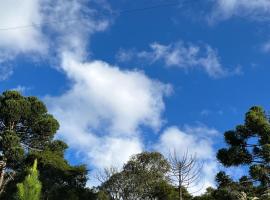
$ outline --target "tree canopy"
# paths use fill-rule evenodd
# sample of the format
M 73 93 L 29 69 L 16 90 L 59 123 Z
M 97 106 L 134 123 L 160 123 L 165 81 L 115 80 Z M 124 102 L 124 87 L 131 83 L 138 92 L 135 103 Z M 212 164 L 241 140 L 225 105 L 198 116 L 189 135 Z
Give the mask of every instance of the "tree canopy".
M 5 91 L 0 97 L 0 150 L 1 168 L 0 191 L 1 199 L 10 199 L 16 188 L 16 184 L 24 179 L 28 168 L 36 158 L 39 164 L 38 168 L 40 172 L 40 179 L 42 183 L 42 198 L 47 199 L 59 199 L 59 194 L 65 199 L 70 199 L 67 191 L 72 192 L 72 196 L 78 199 L 84 195 L 91 195 L 92 193 L 84 188 L 87 180 L 87 171 L 85 165 L 77 166 L 72 166 L 64 159 L 64 152 L 68 146 L 62 141 L 58 140 L 54 140 L 54 135 L 59 128 L 59 124 L 55 118 L 47 111 L 45 104 L 36 97 L 24 97 L 19 92 L 13 91 Z
M 250 176 L 254 181 L 259 181 L 262 186 L 266 187 L 270 186 L 270 126 L 269 120 L 264 110 L 260 107 L 253 107 L 246 113 L 245 124 L 236 126 L 235 130 L 228 131 L 224 134 L 225 140 L 228 145 L 228 148 L 224 148 L 219 150 L 217 154 L 217 158 L 226 166 L 250 165 Z
M 53 139 L 60 125 L 57 121 L 47 110 L 45 104 L 36 97 L 26 97 L 15 91 L 6 91 L 0 95 L 0 199 L 30 199 L 29 195 L 37 194 L 33 199 L 43 199 L 56 200 L 60 199 L 71 200 L 87 199 L 114 200 L 132 200 L 137 199 L 152 200 L 176 200 L 180 191 L 183 200 L 244 200 L 258 198 L 265 200 L 270 199 L 270 123 L 268 115 L 261 107 L 252 107 L 246 114 L 244 123 L 224 133 L 224 137 L 227 144 L 226 148 L 220 149 L 217 153 L 217 159 L 226 167 L 246 165 L 249 169 L 248 174 L 235 181 L 223 171 L 219 172 L 216 176 L 217 188 L 208 188 L 204 194 L 193 198 L 187 191 L 191 178 L 187 179 L 188 185 L 180 184 L 175 184 L 169 175 L 177 165 L 172 164 L 186 163 L 178 159 L 173 159 L 180 162 L 170 162 L 160 152 L 144 152 L 134 155 L 125 163 L 120 171 L 114 169 L 107 172 L 102 184 L 98 188 L 90 189 L 86 187 L 87 177 L 88 172 L 85 165 L 72 166 L 64 157 L 68 145 L 64 141 Z M 187 162 L 187 166 L 194 166 L 194 158 Z M 200 177 L 200 170 L 195 170 L 196 177 Z M 186 177 L 195 177 L 187 172 Z M 188 161 L 188 157 L 184 157 L 184 161 Z M 177 167 L 178 172 L 183 170 Z M 29 170 L 33 163 L 33 167 Z
M 152 200 L 156 199 L 165 200 L 174 200 L 178 198 L 178 189 L 173 186 L 169 179 L 168 174 L 170 170 L 170 166 L 169 162 L 165 159 L 163 155 L 157 152 L 142 152 L 131 157 L 129 161 L 123 166 L 123 170 L 119 172 L 112 174 L 110 178 L 101 185 L 101 191 L 105 191 L 111 199 L 123 199 L 128 200 L 139 199 Z M 186 192 L 188 191 L 183 187 L 183 195 L 185 200 L 191 199 L 191 196 Z
M 269 118 L 263 108 L 257 106 L 253 106 L 245 115 L 245 120 L 243 124 L 239 125 L 233 130 L 228 131 L 224 133 L 224 137 L 228 147 L 220 149 L 217 154 L 217 158 L 223 165 L 227 167 L 234 166 L 245 165 L 249 167 L 249 176 L 243 177 L 240 179 L 240 183 L 252 185 L 256 185 L 259 193 L 262 193 L 270 188 L 270 125 Z M 219 183 L 224 185 L 224 182 L 231 182 L 223 173 L 223 182 Z

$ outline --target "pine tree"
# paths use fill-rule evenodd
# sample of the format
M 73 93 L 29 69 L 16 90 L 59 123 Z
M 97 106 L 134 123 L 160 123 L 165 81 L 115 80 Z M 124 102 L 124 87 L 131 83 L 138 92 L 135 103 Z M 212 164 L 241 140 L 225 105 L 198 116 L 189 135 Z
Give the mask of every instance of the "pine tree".
M 38 178 L 39 174 L 38 170 L 37 169 L 37 160 L 35 160 L 32 168 L 30 168 L 29 173 L 25 179 L 22 183 L 17 184 L 18 192 L 18 196 L 20 200 L 39 200 L 40 198 L 42 185 Z
M 28 166 L 32 165 L 36 158 L 39 165 L 39 178 L 42 183 L 42 195 L 41 199 L 45 199 L 56 200 L 61 199 L 70 200 L 72 195 L 79 199 L 95 199 L 93 191 L 85 187 L 87 180 L 87 170 L 85 165 L 72 166 L 64 157 L 65 152 L 68 147 L 67 144 L 60 140 L 55 140 L 54 137 L 59 127 L 59 124 L 53 115 L 49 114 L 45 104 L 36 97 L 30 96 L 29 97 L 23 96 L 17 91 L 6 91 L 0 95 L 0 200 L 11 200 L 13 195 L 17 193 L 17 184 L 23 181 L 28 170 Z

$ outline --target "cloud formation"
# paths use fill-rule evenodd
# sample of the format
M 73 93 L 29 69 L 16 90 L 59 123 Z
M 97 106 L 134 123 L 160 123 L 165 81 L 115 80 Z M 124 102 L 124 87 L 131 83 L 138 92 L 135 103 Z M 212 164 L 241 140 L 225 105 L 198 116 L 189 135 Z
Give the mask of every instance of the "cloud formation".
M 146 127 L 156 133 L 163 124 L 164 119 L 162 115 L 165 109 L 164 98 L 171 93 L 171 86 L 160 82 L 149 77 L 139 70 L 123 70 L 118 66 L 114 66 L 102 61 L 89 59 L 87 48 L 90 36 L 96 32 L 105 30 L 109 24 L 110 20 L 97 17 L 97 10 L 88 8 L 83 0 L 66 1 L 62 0 L 56 2 L 51 0 L 27 0 L 13 12 L 15 1 L 13 0 L 7 3 L 0 3 L 0 18 L 6 19 L 3 27 L 14 27 L 18 25 L 35 25 L 30 28 L 22 29 L 14 29 L 14 33 L 6 32 L 1 32 L 0 47 L 4 52 L 0 57 L 0 74 L 4 69 L 1 64 L 9 59 L 13 58 L 18 54 L 30 54 L 35 53 L 42 54 L 51 58 L 51 54 L 57 59 L 58 69 L 65 73 L 69 80 L 70 88 L 59 96 L 48 96 L 44 98 L 49 110 L 59 120 L 61 127 L 57 137 L 65 140 L 74 152 L 80 156 L 80 160 L 87 163 L 90 168 L 94 169 L 108 167 L 112 165 L 120 167 L 130 156 L 144 150 L 142 127 Z M 187 70 L 198 68 L 205 71 L 208 75 L 214 78 L 225 76 L 229 73 L 220 63 L 216 50 L 207 45 L 188 44 L 181 42 L 176 44 L 163 45 L 158 43 L 153 43 L 150 47 L 150 51 L 138 52 L 137 57 L 152 63 L 163 61 L 167 67 L 176 67 Z M 213 152 L 212 141 L 205 136 L 216 135 L 216 130 L 201 126 L 196 127 L 186 127 L 182 130 L 177 127 L 169 127 L 162 134 L 156 148 L 164 153 L 170 148 L 175 146 L 179 153 L 188 146 L 194 147 L 192 152 L 197 153 L 199 159 L 207 162 L 208 167 L 203 169 L 206 177 L 205 186 L 212 185 L 216 167 Z M 123 59 L 130 59 L 127 54 Z M 4 75 L 9 74 L 5 71 Z
M 13 71 L 12 66 L 6 64 L 15 59 L 17 55 L 35 55 L 35 59 L 39 56 L 43 56 L 57 63 L 61 58 L 62 52 L 67 51 L 72 51 L 73 53 L 82 57 L 87 57 L 86 48 L 89 43 L 90 36 L 97 31 L 102 31 L 106 29 L 110 21 L 106 19 L 101 15 L 97 14 L 96 10 L 88 7 L 86 1 L 82 0 L 67 1 L 63 0 L 56 1 L 50 0 L 27 0 L 23 1 L 11 0 L 9 1 L 0 1 L 0 8 L 0 69 L 1 77 L 5 77 Z M 98 2 L 96 5 L 101 7 L 107 3 L 101 1 L 100 6 Z M 4 70 L 5 72 L 6 76 L 2 75 Z M 91 4 L 95 4 L 91 0 Z
M 29 54 L 34 53 L 45 53 L 47 50 L 47 45 L 45 41 L 46 40 L 41 30 L 41 26 L 36 26 L 28 27 L 34 24 L 42 24 L 43 20 L 41 9 L 41 1 L 37 0 L 27 0 L 23 1 L 11 0 L 9 1 L 1 1 L 0 4 L 0 63 L 0 81 L 7 79 L 13 72 L 13 68 L 8 62 L 14 59 L 18 54 L 25 53 Z
M 164 97 L 170 93 L 171 87 L 148 77 L 142 72 L 135 70 L 125 71 L 116 66 L 112 66 L 102 61 L 94 60 L 87 61 L 89 56 L 87 49 L 91 35 L 96 32 L 105 30 L 109 24 L 109 20 L 100 16 L 94 8 L 90 8 L 83 0 L 68 1 L 62 0 L 56 2 L 51 0 L 42 1 L 38 0 L 28 0 L 17 7 L 15 14 L 11 11 L 15 2 L 2 3 L 0 16 L 5 22 L 3 28 L 14 28 L 13 32 L 1 32 L 0 47 L 4 52 L 0 59 L 5 62 L 19 54 L 42 54 L 48 58 L 54 57 L 58 67 L 70 80 L 70 89 L 59 96 L 52 97 L 48 95 L 45 99 L 49 109 L 60 122 L 61 128 L 57 137 L 64 139 L 75 152 L 80 155 L 82 160 L 88 163 L 90 168 L 101 168 L 113 165 L 121 166 L 130 156 L 143 150 L 143 144 L 140 133 L 140 126 L 146 126 L 157 132 L 163 123 L 162 114 L 165 108 Z M 1 67 L 2 79 L 6 74 L 6 68 Z M 106 2 L 99 4 L 107 9 Z M 15 28 L 18 26 L 28 26 L 24 28 Z
M 164 101 L 164 97 L 170 93 L 171 88 L 170 86 L 149 78 L 144 73 L 135 70 L 131 71 L 122 70 L 115 66 L 111 66 L 105 62 L 99 61 L 81 62 L 74 60 L 70 54 L 65 54 L 62 66 L 70 80 L 73 84 L 70 89 L 58 97 L 47 97 L 46 101 L 51 111 L 60 122 L 61 126 L 59 134 L 59 137 L 67 141 L 71 148 L 82 152 L 90 166 L 101 167 L 106 167 L 117 164 L 118 166 L 128 159 L 130 155 L 140 152 L 143 148 L 140 138 L 140 126 L 147 126 L 157 131 L 163 123 L 162 114 L 165 108 Z
M 200 69 L 206 72 L 210 77 L 215 78 L 219 78 L 230 75 L 240 73 L 240 69 L 238 67 L 232 71 L 230 71 L 226 68 L 222 66 L 220 59 L 218 55 L 217 51 L 208 45 L 196 45 L 198 44 L 179 42 L 165 45 L 155 42 L 150 45 L 150 51 L 144 51 L 126 50 L 120 49 L 116 57 L 121 62 L 125 62 L 129 61 L 134 58 L 139 59 L 145 59 L 151 64 L 161 61 L 168 67 L 175 67 L 186 70 Z
M 216 1 L 212 1 L 214 5 L 213 10 L 213 15 L 209 18 L 210 22 L 214 22 L 218 20 L 225 20 L 235 16 L 247 17 L 248 18 L 256 20 L 269 20 L 270 14 L 269 15 L 270 7 L 270 1 L 266 0 L 253 0 L 255 1 L 247 0 L 218 0 Z
M 0 4 L 0 20 L 1 18 L 0 27 L 1 28 L 0 35 L 0 49 L 6 51 L 12 52 L 14 53 L 34 51 L 43 52 L 46 48 L 46 44 L 44 41 L 44 36 L 41 31 L 41 27 L 39 26 L 25 27 L 34 24 L 42 24 L 43 19 L 41 11 L 41 1 L 37 0 L 27 0 L 23 1 L 11 0 L 9 1 L 2 1 Z M 6 28 L 10 28 L 9 30 L 5 30 Z

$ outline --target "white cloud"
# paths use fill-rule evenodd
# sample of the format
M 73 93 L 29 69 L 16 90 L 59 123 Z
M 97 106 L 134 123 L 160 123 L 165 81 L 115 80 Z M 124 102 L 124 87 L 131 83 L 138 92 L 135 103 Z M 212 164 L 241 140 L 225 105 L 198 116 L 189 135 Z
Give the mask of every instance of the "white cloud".
M 133 50 L 131 51 L 120 50 L 117 55 L 118 60 L 121 62 L 125 62 L 131 60 L 131 58 L 142 59 L 146 59 L 152 64 L 160 61 L 164 62 L 165 66 L 170 67 L 177 67 L 186 70 L 194 69 L 198 68 L 206 72 L 210 77 L 214 78 L 218 78 L 234 74 L 239 74 L 241 69 L 237 68 L 231 71 L 223 67 L 220 61 L 217 51 L 208 45 L 198 45 L 191 43 L 178 42 L 173 44 L 165 45 L 155 42 L 150 45 L 151 51 L 145 51 L 137 52 Z
M 196 154 L 198 161 L 202 162 L 204 163 L 202 171 L 202 178 L 198 184 L 193 185 L 193 187 L 189 188 L 190 192 L 198 194 L 203 193 L 207 187 L 215 185 L 215 176 L 218 170 L 218 165 L 215 158 L 215 150 L 213 146 L 213 140 L 219 132 L 215 129 L 209 128 L 203 125 L 193 127 L 189 126 L 185 126 L 182 130 L 177 127 L 170 127 L 165 130 L 161 135 L 158 143 L 157 143 L 155 148 L 160 151 L 165 155 L 167 155 L 171 152 L 175 150 L 180 157 L 188 150 L 189 154 Z
M 46 43 L 44 43 L 43 35 L 41 32 L 41 26 L 34 26 L 30 28 L 15 28 L 21 26 L 28 26 L 34 24 L 42 24 L 42 15 L 40 11 L 41 7 L 41 1 L 37 0 L 26 0 L 22 1 L 14 0 L 10 0 L 8 1 L 0 1 L 0 27 L 2 30 L 0 30 L 0 49 L 6 51 L 10 52 L 11 54 L 16 53 L 33 51 L 42 52 L 46 50 Z M 6 28 L 12 28 L 9 30 L 4 30 Z
M 88 56 L 87 48 L 90 37 L 94 32 L 106 30 L 110 20 L 103 18 L 97 10 L 90 8 L 88 2 L 81 0 L 68 1 L 62 0 L 56 2 L 51 0 L 28 0 L 21 2 L 13 0 L 9 2 L 0 2 L 0 28 L 14 27 L 14 29 L 0 32 L 0 49 L 2 49 L 0 60 L 1 64 L 9 61 L 19 54 L 41 53 L 49 58 L 54 55 L 56 63 L 59 63 L 58 69 L 64 72 L 70 80 L 71 88 L 60 96 L 44 98 L 51 112 L 55 114 L 61 125 L 58 136 L 66 141 L 73 150 L 82 155 L 81 159 L 88 163 L 90 167 L 99 168 L 107 167 L 111 165 L 121 165 L 128 160 L 129 156 L 142 151 L 143 145 L 140 139 L 140 126 L 148 126 L 157 131 L 163 122 L 161 116 L 165 106 L 162 98 L 170 92 L 170 86 L 148 78 L 143 72 L 135 71 L 125 71 L 101 61 L 84 62 Z M 12 68 L 0 67 L 1 80 L 5 78 L 12 72 Z M 109 9 L 105 1 L 101 1 L 100 6 Z M 15 28 L 16 26 L 34 26 L 25 28 Z M 24 87 L 18 87 L 17 90 L 24 90 Z
M 210 22 L 214 22 L 214 21 L 227 19 L 234 16 L 242 16 L 258 20 L 269 20 L 270 14 L 269 16 L 270 6 L 270 1 L 268 0 L 216 0 L 218 1 L 213 1 L 214 5 L 214 10 L 213 14 L 210 19 Z
M 136 137 L 127 138 L 123 137 L 114 137 L 108 136 L 110 137 L 103 137 L 99 139 L 99 145 L 96 145 L 92 148 L 88 150 L 90 150 L 88 154 L 91 159 L 92 157 L 92 163 L 95 163 L 95 166 L 101 169 L 105 167 L 109 167 L 113 166 L 119 168 L 121 168 L 124 162 L 125 163 L 128 159 L 129 161 L 130 156 L 139 153 L 143 150 L 143 146 L 141 141 Z
M 261 48 L 263 52 L 268 53 L 270 52 L 270 41 L 268 41 L 264 43 Z
M 89 56 L 87 50 L 91 35 L 96 32 L 105 30 L 108 26 L 110 20 L 101 16 L 100 12 L 92 8 L 89 4 L 102 7 L 102 9 L 110 9 L 105 1 L 95 2 L 87 2 L 83 0 L 66 1 L 62 0 L 57 1 L 47 0 L 28 0 L 19 2 L 14 0 L 8 2 L 0 1 L 0 28 L 10 28 L 10 30 L 0 31 L 0 79 L 6 79 L 12 72 L 12 68 L 5 64 L 19 54 L 41 53 L 51 60 L 51 54 L 59 64 L 58 69 L 64 72 L 70 80 L 71 88 L 62 95 L 57 97 L 49 97 L 45 98 L 51 112 L 55 114 L 61 125 L 61 129 L 58 136 L 65 140 L 78 154 L 82 155 L 81 159 L 88 163 L 90 167 L 101 168 L 111 165 L 119 165 L 128 160 L 129 156 L 142 151 L 143 147 L 139 134 L 140 126 L 148 126 L 157 131 L 163 122 L 161 115 L 164 109 L 163 97 L 168 94 L 170 87 L 157 81 L 151 79 L 141 72 L 135 70 L 131 71 L 125 71 L 101 61 L 82 62 Z M 15 90 L 25 90 L 25 87 L 19 86 Z
M 50 110 L 60 122 L 61 127 L 57 136 L 66 141 L 71 148 L 77 152 L 81 160 L 87 162 L 90 168 L 101 168 L 113 165 L 119 166 L 128 160 L 130 155 L 141 152 L 144 148 L 140 132 L 140 126 L 146 126 L 154 130 L 159 130 L 163 123 L 162 114 L 165 108 L 164 97 L 170 93 L 170 86 L 149 78 L 142 72 L 134 70 L 122 70 L 118 67 L 101 61 L 93 61 L 85 62 L 87 55 L 86 47 L 90 37 L 94 32 L 105 30 L 110 22 L 106 19 L 95 18 L 97 10 L 87 9 L 81 0 L 67 1 L 61 0 L 56 2 L 49 0 L 42 1 L 34 0 L 27 0 L 23 3 L 13 0 L 8 2 L 0 1 L 0 17 L 3 28 L 20 25 L 41 24 L 30 28 L 14 30 L 0 33 L 0 49 L 4 50 L 9 58 L 19 53 L 38 52 L 36 53 L 53 52 L 60 61 L 59 68 L 66 74 L 70 81 L 70 89 L 59 96 L 47 96 L 45 100 Z M 163 45 L 156 43 L 151 45 L 151 52 L 141 52 L 138 56 L 156 62 L 161 59 L 167 66 L 175 66 L 186 69 L 200 67 L 213 77 L 224 76 L 227 72 L 220 64 L 216 51 L 207 46 L 203 47 L 191 44 Z M 211 140 L 200 133 L 204 132 L 211 136 L 216 132 L 203 127 L 192 128 L 187 127 L 182 131 L 176 127 L 172 127 L 165 130 L 157 146 L 165 153 L 166 149 L 175 146 L 179 152 L 188 147 L 192 146 L 192 152 L 197 152 L 198 157 L 208 164 L 204 169 L 205 179 L 205 187 L 212 184 L 216 166 Z M 49 34 L 44 34 L 43 29 L 49 30 Z M 54 22 L 60 20 L 64 23 Z
M 36 24 L 42 24 L 43 20 L 41 9 L 41 0 L 26 0 L 22 1 L 14 0 L 10 0 L 8 1 L 0 1 L 0 81 L 5 80 L 11 76 L 13 72 L 13 67 L 8 63 L 15 58 L 16 55 L 23 53 L 39 53 L 43 54 L 46 53 L 47 49 L 46 39 L 44 35 L 41 30 L 41 26 L 30 26 Z
M 8 62 L 20 54 L 33 55 L 41 55 L 52 60 L 52 56 L 57 62 L 61 57 L 62 51 L 71 51 L 82 57 L 87 57 L 86 50 L 90 36 L 97 31 L 103 31 L 108 27 L 109 21 L 101 16 L 95 9 L 89 8 L 87 1 L 81 0 L 68 1 L 62 0 L 57 1 L 49 0 L 26 0 L 22 1 L 14 0 L 8 1 L 0 1 L 0 63 Z M 104 1 L 95 4 L 102 4 L 101 7 L 105 7 L 106 3 Z
M 120 62 L 128 62 L 133 59 L 134 55 L 136 52 L 133 50 L 129 50 L 121 49 L 117 52 L 116 57 L 116 59 Z
M 162 113 L 165 108 L 163 99 L 171 90 L 170 86 L 151 79 L 142 72 L 134 70 L 132 71 L 122 70 L 115 66 L 111 66 L 103 61 L 80 62 L 76 60 L 68 53 L 63 55 L 63 62 L 62 67 L 72 83 L 71 88 L 62 95 L 57 97 L 47 97 L 46 102 L 50 110 L 60 122 L 61 126 L 58 136 L 66 141 L 70 147 L 82 155 L 81 159 L 87 161 L 90 167 L 98 168 L 107 167 L 111 165 L 121 165 L 128 160 L 129 156 L 142 151 L 143 145 L 140 139 L 140 126 L 147 126 L 157 131 L 163 123 L 162 117 Z
M 3 81 L 7 79 L 13 74 L 13 70 L 11 66 L 7 65 L 7 63 L 1 63 L 0 61 L 0 81 Z
M 20 85 L 18 85 L 14 88 L 9 89 L 12 90 L 19 91 L 19 92 L 24 94 L 26 92 L 32 88 Z
M 44 4 L 43 13 L 46 17 L 46 21 L 50 23 L 44 24 L 49 30 L 52 33 L 54 38 L 50 38 L 49 42 L 52 49 L 56 47 L 56 52 L 59 57 L 65 51 L 73 52 L 73 53 L 82 58 L 88 56 L 86 52 L 87 45 L 89 44 L 89 40 L 93 33 L 100 31 L 104 31 L 108 27 L 110 19 L 102 17 L 102 13 L 92 8 L 89 4 L 93 5 L 94 1 L 87 2 L 83 0 L 76 0 L 72 1 L 60 0 L 59 1 L 47 0 L 45 6 Z M 100 1 L 101 6 L 100 10 L 107 9 L 104 1 Z

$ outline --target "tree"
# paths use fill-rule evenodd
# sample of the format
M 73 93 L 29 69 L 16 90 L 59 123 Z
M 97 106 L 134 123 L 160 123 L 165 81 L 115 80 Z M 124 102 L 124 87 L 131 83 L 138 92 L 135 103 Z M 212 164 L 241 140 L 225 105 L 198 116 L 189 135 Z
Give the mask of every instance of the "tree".
M 189 155 L 187 150 L 183 156 L 179 156 L 174 149 L 174 154 L 170 153 L 169 157 L 169 161 L 171 168 L 171 176 L 172 182 L 177 184 L 178 190 L 178 196 L 179 200 L 183 200 L 183 191 L 188 188 L 194 187 L 194 186 L 198 185 L 198 182 L 201 177 L 201 170 L 203 165 L 198 161 L 195 155 Z
M 166 181 L 162 181 L 157 184 L 156 185 L 154 189 L 153 196 L 155 199 L 162 200 L 173 200 L 177 199 L 178 194 L 177 189 Z
M 64 153 L 68 146 L 64 142 L 57 140 L 53 140 L 55 134 L 59 127 L 57 120 L 52 115 L 48 113 L 45 104 L 35 97 L 24 97 L 19 92 L 13 91 L 5 91 L 0 97 L 0 185 L 0 199 L 11 199 L 12 194 L 16 193 L 17 188 L 16 185 L 18 182 L 22 182 L 27 172 L 28 168 L 36 158 L 39 164 L 40 180 L 42 183 L 42 198 L 47 199 L 59 199 L 59 195 L 63 195 L 63 199 L 70 199 L 67 195 L 67 191 L 72 192 L 78 198 L 83 195 L 90 195 L 90 192 L 84 188 L 87 180 L 87 171 L 85 165 L 77 166 L 71 166 L 64 158 Z
M 97 199 L 100 200 L 110 200 L 108 193 L 107 195 L 105 191 L 102 190 L 98 192 L 98 194 Z
M 119 172 L 118 168 L 116 167 L 111 166 L 111 167 L 104 168 L 103 170 L 97 172 L 95 175 L 96 181 L 97 179 L 100 183 L 101 184 L 105 183 L 107 181 L 115 174 Z
M 127 200 L 142 199 L 155 199 L 157 194 L 158 187 L 162 184 L 167 181 L 166 175 L 169 170 L 169 165 L 166 159 L 160 153 L 156 152 L 145 152 L 132 156 L 130 160 L 123 166 L 123 170 L 117 173 L 115 173 L 105 182 L 100 187 L 109 194 L 112 199 L 123 199 Z
M 259 188 L 263 191 L 270 189 L 270 126 L 269 119 L 264 110 L 260 107 L 254 106 L 246 113 L 245 120 L 244 124 L 236 126 L 235 130 L 231 130 L 224 133 L 225 140 L 228 146 L 227 148 L 223 148 L 218 151 L 217 156 L 218 160 L 226 167 L 234 166 L 245 165 L 249 166 L 249 175 L 250 179 L 259 184 Z
M 225 199 L 230 200 L 236 200 L 241 194 L 240 188 L 238 183 L 233 181 L 225 172 L 221 171 L 216 176 L 217 189 L 212 193 L 214 199 L 221 200 Z
M 32 168 L 30 168 L 29 173 L 25 179 L 23 183 L 21 183 L 17 184 L 18 190 L 18 196 L 20 200 L 39 200 L 41 195 L 41 191 L 42 185 L 38 178 L 39 174 L 38 170 L 37 169 L 37 160 L 35 160 Z
M 225 172 L 221 171 L 216 176 L 217 189 L 211 188 L 207 188 L 206 192 L 200 196 L 194 197 L 193 200 L 255 200 L 257 199 L 253 189 L 255 189 L 249 180 L 245 176 L 239 179 L 239 181 L 233 181 Z M 266 198 L 262 198 L 260 199 L 264 199 Z
M 269 189 L 265 191 L 264 192 L 261 196 L 261 199 L 266 200 L 270 200 L 270 189 Z

